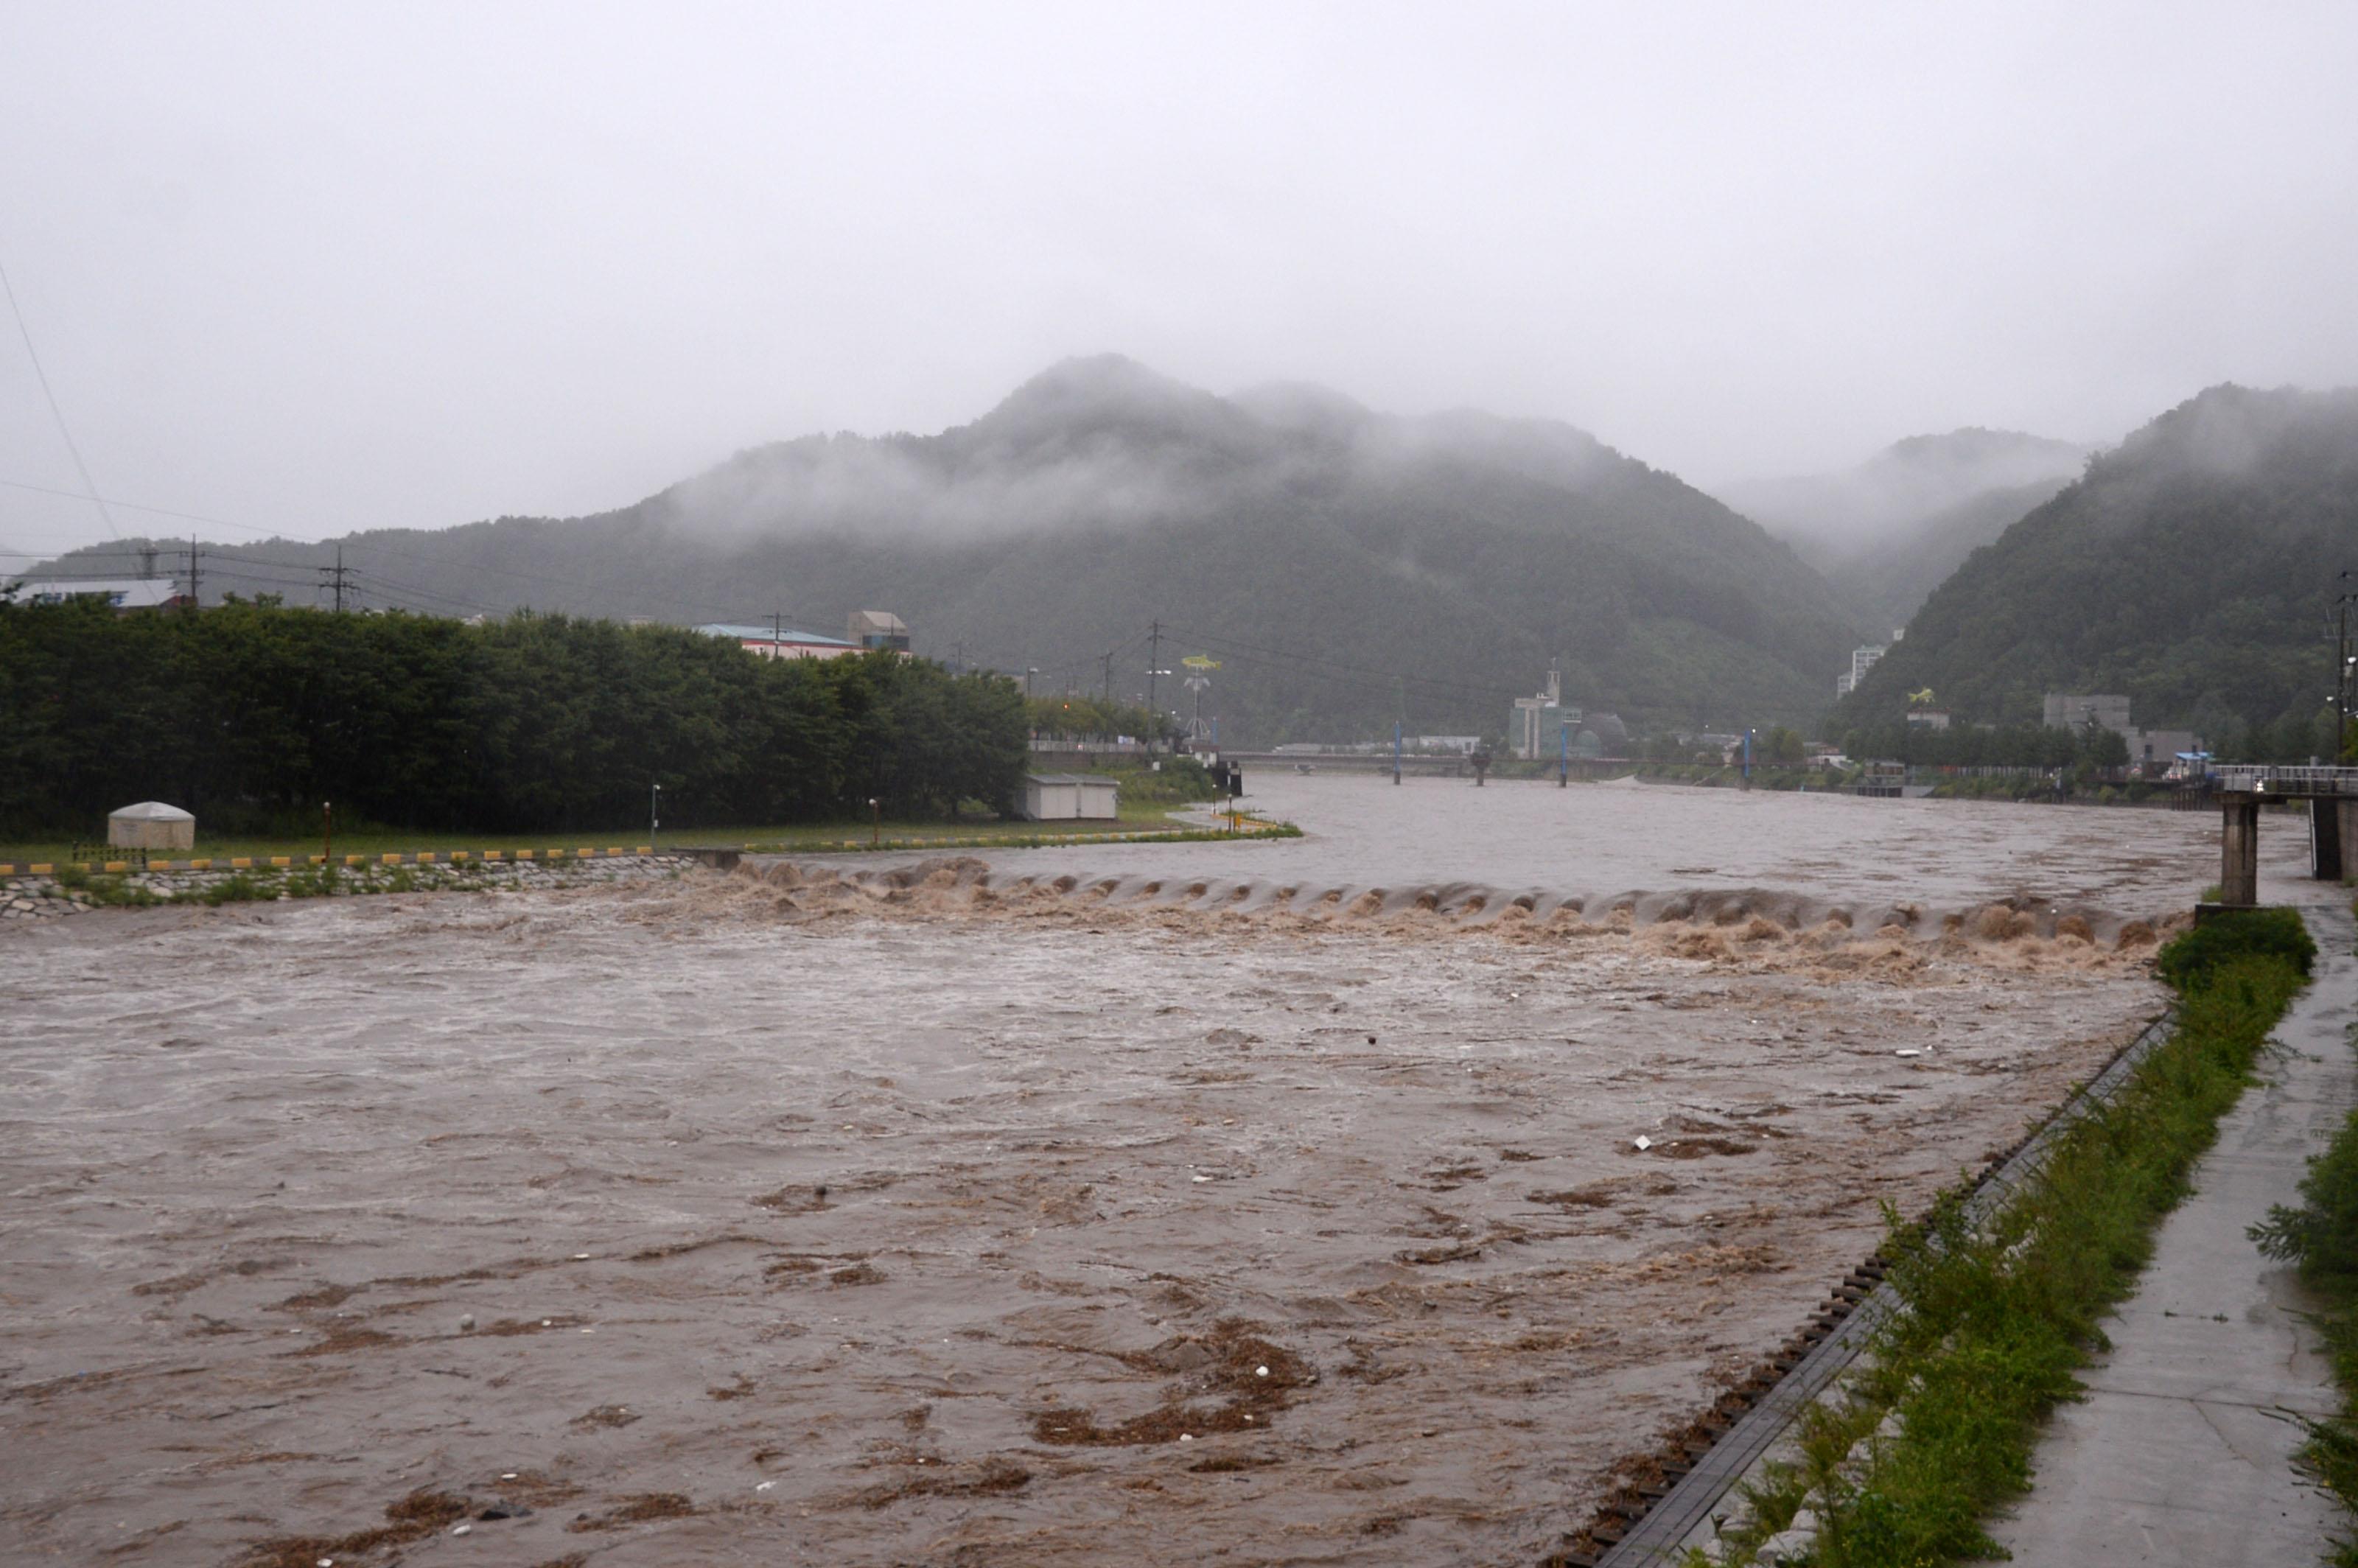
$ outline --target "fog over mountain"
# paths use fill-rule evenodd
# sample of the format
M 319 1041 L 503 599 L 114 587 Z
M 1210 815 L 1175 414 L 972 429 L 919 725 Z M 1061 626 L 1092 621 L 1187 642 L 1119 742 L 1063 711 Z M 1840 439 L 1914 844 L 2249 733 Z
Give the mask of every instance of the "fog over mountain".
M 889 608 L 912 623 L 920 651 L 1102 691 L 1110 666 L 1117 696 L 1143 690 L 1151 624 L 1170 626 L 1162 658 L 1199 651 L 1224 660 L 1208 705 L 1238 741 L 1371 738 L 1399 720 L 1413 731 L 1500 733 L 1512 698 L 1538 688 L 1560 659 L 1570 700 L 1587 708 L 1692 724 L 1810 718 L 1855 631 L 1824 582 L 1784 546 L 1711 497 L 1562 423 L 1463 413 L 1390 416 L 1314 386 L 1277 385 L 1223 399 L 1110 355 L 1065 361 L 1032 379 L 979 418 L 933 436 L 813 436 L 754 448 L 628 508 L 573 520 L 511 518 L 434 532 L 372 531 L 340 541 L 370 603 L 500 612 L 516 607 L 699 622 L 769 621 L 836 633 L 851 609 Z M 334 546 L 278 542 L 222 551 L 207 591 L 252 590 L 276 570 L 309 602 L 304 571 L 334 558 Z
M 2037 721 L 2046 690 L 2126 692 L 2143 726 L 2190 726 L 2216 743 L 2261 727 L 2306 733 L 2315 728 L 2333 687 L 2331 619 L 2338 573 L 2358 557 L 2358 389 L 2316 391 L 2220 385 L 2169 410 L 2088 463 L 2084 475 L 2006 529 L 1933 592 L 1892 651 L 1839 710 L 1836 726 L 1896 719 L 1909 691 L 1929 686 L 1962 720 Z M 2277 749 L 2288 755 L 2312 749 L 2286 738 Z
M 1787 541 L 1826 576 L 1860 620 L 1879 632 L 1902 626 L 1931 590 L 1971 554 L 2078 475 L 2092 448 L 2013 431 L 1969 427 L 1941 435 L 1915 436 L 1896 442 L 1855 469 L 1832 473 L 1722 484 L 1714 492 Z

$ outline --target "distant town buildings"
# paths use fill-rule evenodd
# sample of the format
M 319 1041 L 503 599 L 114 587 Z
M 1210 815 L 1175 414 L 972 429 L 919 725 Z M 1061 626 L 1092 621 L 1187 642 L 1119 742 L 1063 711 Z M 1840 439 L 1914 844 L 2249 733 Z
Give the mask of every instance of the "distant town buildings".
M 1866 674 L 1887 653 L 1887 644 L 1868 644 L 1854 649 L 1849 670 L 1838 676 L 1835 688 L 1838 700 L 1856 688 Z
M 2166 767 L 2181 753 L 2191 753 L 2201 749 L 2197 736 L 2191 730 L 2140 730 L 2132 724 L 2130 697 L 2122 694 L 2045 693 L 2042 720 L 2045 726 L 2080 731 L 2092 725 L 2123 736 L 2132 764 L 2141 768 Z

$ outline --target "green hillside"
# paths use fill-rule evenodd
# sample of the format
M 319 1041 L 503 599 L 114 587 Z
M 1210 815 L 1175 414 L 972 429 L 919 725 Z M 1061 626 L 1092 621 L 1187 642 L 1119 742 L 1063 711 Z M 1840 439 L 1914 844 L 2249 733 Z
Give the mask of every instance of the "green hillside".
M 1764 724 L 1811 718 L 1856 634 L 1824 581 L 1763 530 L 1690 486 L 1560 424 L 1466 413 L 1412 419 L 1379 416 L 1319 388 L 1277 387 L 1220 399 L 1109 356 L 1055 366 L 974 423 L 929 437 L 814 437 L 760 448 L 626 510 L 573 520 L 509 518 L 445 531 L 358 535 L 342 543 L 373 602 L 497 613 L 518 606 L 680 622 L 770 621 L 839 635 L 849 610 L 888 608 L 909 622 L 919 651 L 1101 692 L 1110 649 L 1118 697 L 1144 690 L 1150 622 L 1164 622 L 1163 668 L 1195 652 L 1224 661 L 1205 707 L 1235 742 L 1373 737 L 1400 717 L 1412 731 L 1500 732 L 1512 697 L 1541 687 L 1552 658 L 1564 658 L 1567 700 L 1642 721 Z M 276 542 L 241 552 L 298 581 L 334 549 Z M 1185 700 L 1165 678 L 1165 706 Z
M 1832 731 L 1897 718 L 1910 690 L 1931 687 L 1942 705 L 1963 720 L 2037 721 L 2046 690 L 2127 692 L 2142 726 L 2189 726 L 2232 752 L 2260 731 L 2313 730 L 2332 688 L 2331 619 L 2340 570 L 2358 568 L 2358 392 L 2256 391 L 2230 385 L 2214 388 L 2167 413 L 2089 464 L 2085 476 L 1974 554 L 1929 598 L 1897 646 L 1833 714 Z

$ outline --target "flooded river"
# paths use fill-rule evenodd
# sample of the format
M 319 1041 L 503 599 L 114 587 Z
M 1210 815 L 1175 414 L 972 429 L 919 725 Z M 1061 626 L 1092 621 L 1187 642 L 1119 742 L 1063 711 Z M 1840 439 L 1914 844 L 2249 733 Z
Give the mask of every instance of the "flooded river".
M 1022 851 L 978 863 L 768 865 L 633 887 L 103 913 L 0 939 L 0 1557 L 130 1563 L 1536 1563 L 1601 1495 L 1609 1471 L 1771 1349 L 1877 1241 L 1878 1201 L 1911 1206 L 2009 1141 L 2159 1006 L 2144 965 L 2152 935 L 2217 872 L 2210 816 L 1737 794 L 1315 777 L 1255 784 L 1303 840 Z M 2290 872 L 2299 824 L 2272 818 L 2262 835 L 2272 876 Z

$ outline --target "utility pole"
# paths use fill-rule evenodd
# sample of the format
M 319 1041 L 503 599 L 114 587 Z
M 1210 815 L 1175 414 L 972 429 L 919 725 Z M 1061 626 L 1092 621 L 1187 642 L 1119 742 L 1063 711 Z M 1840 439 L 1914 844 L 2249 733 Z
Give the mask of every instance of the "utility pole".
M 1104 674 L 1104 699 L 1108 708 L 1111 708 L 1113 701 L 1112 690 L 1113 679 L 1113 651 L 1109 650 L 1103 655 Z
M 1396 787 L 1401 784 L 1402 724 L 1396 718 L 1395 725 L 1392 781 Z
M 783 613 L 773 611 L 773 638 L 770 656 L 774 660 L 782 655 L 783 628 Z
M 2328 700 L 2335 714 L 2336 734 L 2331 759 L 2332 764 L 2339 765 L 2347 737 L 2348 713 L 2347 579 L 2350 573 L 2345 569 L 2338 574 L 2332 628 L 2335 638 L 2335 654 L 2333 667 L 2333 687 Z
M 1155 706 L 1156 680 L 1160 674 L 1159 658 L 1160 625 L 1157 620 L 1151 622 L 1151 649 L 1150 655 L 1148 705 L 1150 711 L 1157 711 Z
M 344 611 L 348 574 L 343 560 L 343 546 L 338 544 L 335 565 L 331 568 L 318 568 L 331 589 L 334 611 L 339 614 Z
M 195 535 L 191 535 L 189 546 L 189 608 L 193 612 L 200 605 L 200 575 L 198 545 Z

